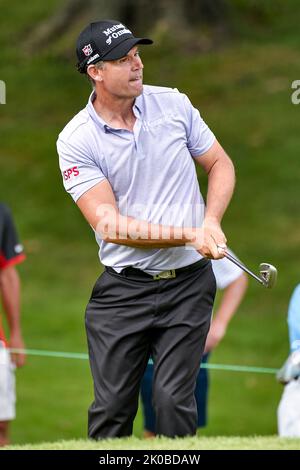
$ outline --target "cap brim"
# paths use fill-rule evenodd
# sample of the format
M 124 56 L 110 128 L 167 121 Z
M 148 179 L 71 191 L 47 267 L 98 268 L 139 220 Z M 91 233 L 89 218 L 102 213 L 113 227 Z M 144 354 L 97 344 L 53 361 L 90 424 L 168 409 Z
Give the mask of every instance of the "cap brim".
M 112 60 L 116 60 L 121 58 L 125 56 L 135 45 L 140 44 L 148 45 L 153 44 L 153 40 L 146 38 L 129 38 L 120 43 L 113 49 L 109 51 L 106 55 L 101 57 L 101 60 L 107 61 Z

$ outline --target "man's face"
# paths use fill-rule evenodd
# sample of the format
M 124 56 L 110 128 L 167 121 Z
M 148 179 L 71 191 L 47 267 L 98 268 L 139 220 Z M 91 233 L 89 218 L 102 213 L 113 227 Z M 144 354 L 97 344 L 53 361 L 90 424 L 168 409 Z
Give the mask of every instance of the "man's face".
M 127 55 L 120 59 L 112 61 L 106 61 L 102 70 L 102 84 L 105 90 L 110 94 L 120 98 L 134 98 L 138 96 L 142 93 L 143 85 L 143 64 L 139 55 L 138 48 L 135 46 L 129 51 Z

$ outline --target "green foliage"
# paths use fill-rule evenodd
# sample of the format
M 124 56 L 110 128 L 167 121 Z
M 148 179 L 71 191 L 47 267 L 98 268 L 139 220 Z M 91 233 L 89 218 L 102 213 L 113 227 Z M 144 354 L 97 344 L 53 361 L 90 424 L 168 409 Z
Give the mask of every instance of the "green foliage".
M 300 78 L 298 30 L 287 25 L 295 25 L 294 2 L 290 2 L 290 8 L 283 7 L 280 21 L 272 22 L 272 28 L 248 28 L 225 48 L 208 54 L 183 53 L 170 43 L 158 40 L 155 46 L 142 50 L 146 83 L 176 87 L 188 94 L 235 163 L 237 174 L 236 193 L 224 220 L 224 229 L 230 245 L 241 259 L 255 271 L 261 261 L 271 262 L 279 268 L 278 286 L 272 291 L 266 291 L 251 280 L 247 297 L 230 327 L 226 338 L 212 356 L 210 362 L 272 367 L 279 367 L 288 353 L 286 314 L 289 296 L 299 279 L 298 253 L 299 249 L 299 229 L 298 204 L 300 168 L 298 163 L 299 141 L 298 122 L 299 108 L 291 103 L 291 82 Z M 12 207 L 27 253 L 27 261 L 20 268 L 23 287 L 23 324 L 28 348 L 85 352 L 84 311 L 94 281 L 102 269 L 97 260 L 97 248 L 91 231 L 68 195 L 64 192 L 59 172 L 55 144 L 59 132 L 68 120 L 85 105 L 90 87 L 74 69 L 75 60 L 51 47 L 42 53 L 29 58 L 21 52 L 21 40 L 37 21 L 53 12 L 58 1 L 20 3 L 13 11 L 9 0 L 2 0 L 1 7 L 2 22 L 0 40 L 4 43 L 0 78 L 7 84 L 7 104 L 0 107 L 0 163 L 1 177 L 0 198 Z M 58 359 L 29 357 L 27 366 L 18 372 L 18 419 L 13 425 L 12 440 L 19 443 L 86 437 L 86 410 L 92 399 L 92 386 L 88 362 Z M 214 371 L 211 375 L 210 414 L 209 425 L 200 435 L 268 435 L 276 433 L 276 409 L 282 390 L 272 376 Z M 133 428 L 137 437 L 143 432 L 140 412 Z M 199 171 L 199 182 L 205 189 L 205 180 Z M 13 40 L 10 31 L 17 31 L 17 37 Z

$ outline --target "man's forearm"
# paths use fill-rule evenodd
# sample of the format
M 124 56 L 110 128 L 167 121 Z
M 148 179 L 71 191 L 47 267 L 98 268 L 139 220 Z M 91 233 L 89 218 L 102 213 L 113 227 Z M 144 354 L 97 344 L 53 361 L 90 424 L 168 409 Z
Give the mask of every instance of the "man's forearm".
M 1 295 L 3 307 L 7 320 L 9 326 L 10 334 L 12 335 L 16 334 L 20 334 L 21 329 L 20 322 L 20 282 L 18 273 L 14 266 L 11 266 L 6 268 L 0 272 L 0 285 Z
M 209 218 L 217 220 L 220 223 L 232 197 L 235 184 L 235 173 L 233 164 L 229 158 L 226 158 L 215 162 L 208 175 L 208 186 L 205 219 Z
M 195 231 L 191 228 L 186 228 L 154 224 L 144 221 L 120 215 L 113 208 L 111 212 L 101 217 L 97 225 L 96 230 L 104 241 L 139 248 L 166 248 L 182 246 L 192 243 L 195 238 Z

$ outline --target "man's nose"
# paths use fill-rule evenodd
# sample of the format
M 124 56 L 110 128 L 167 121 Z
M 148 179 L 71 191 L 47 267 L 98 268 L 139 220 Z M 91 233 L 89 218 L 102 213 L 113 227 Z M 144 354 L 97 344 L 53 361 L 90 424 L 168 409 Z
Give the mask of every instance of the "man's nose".
M 134 70 L 141 69 L 145 68 L 144 67 L 144 66 L 140 57 L 138 56 L 136 57 L 134 57 L 133 66 Z

